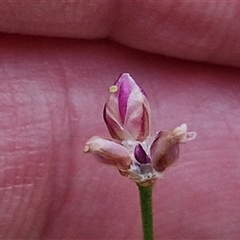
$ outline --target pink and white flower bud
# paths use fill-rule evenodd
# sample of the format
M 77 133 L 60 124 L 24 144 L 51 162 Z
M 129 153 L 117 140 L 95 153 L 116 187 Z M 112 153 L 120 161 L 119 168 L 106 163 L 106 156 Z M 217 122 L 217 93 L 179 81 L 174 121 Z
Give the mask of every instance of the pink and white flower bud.
M 151 116 L 149 104 L 145 94 L 142 90 L 131 77 L 128 73 L 122 74 L 114 85 L 110 87 L 110 97 L 108 101 L 105 105 L 103 114 L 105 122 L 110 133 L 113 138 L 119 140 L 132 140 L 143 141 L 149 135 L 150 131 L 150 118 Z
M 132 162 L 130 154 L 128 150 L 119 143 L 111 140 L 106 139 L 96 136 L 94 136 L 86 142 L 84 150 L 84 152 L 89 152 L 95 155 L 100 162 L 106 164 L 108 164 L 114 166 L 120 170 L 127 170 L 129 169 Z

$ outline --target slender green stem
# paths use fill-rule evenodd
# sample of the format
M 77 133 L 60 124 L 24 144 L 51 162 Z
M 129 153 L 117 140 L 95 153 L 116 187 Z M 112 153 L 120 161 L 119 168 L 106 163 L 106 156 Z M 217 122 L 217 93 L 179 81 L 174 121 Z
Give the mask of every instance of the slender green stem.
M 140 198 L 141 212 L 142 220 L 143 238 L 145 240 L 153 240 L 153 223 L 152 204 L 152 186 L 143 187 L 138 185 Z

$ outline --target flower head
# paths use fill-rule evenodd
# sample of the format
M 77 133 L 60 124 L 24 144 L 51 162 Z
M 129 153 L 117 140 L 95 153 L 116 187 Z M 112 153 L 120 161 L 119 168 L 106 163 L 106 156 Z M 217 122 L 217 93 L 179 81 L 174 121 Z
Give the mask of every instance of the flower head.
M 126 73 L 121 75 L 115 84 L 110 87 L 110 98 L 104 107 L 103 116 L 109 132 L 113 139 L 105 139 L 97 136 L 93 137 L 86 142 L 84 151 L 92 153 L 97 157 L 100 162 L 114 166 L 119 170 L 122 175 L 127 176 L 139 185 L 145 186 L 152 185 L 157 178 L 161 176 L 163 171 L 177 160 L 179 155 L 179 144 L 193 139 L 197 136 L 195 132 L 187 132 L 187 125 L 183 124 L 173 129 L 161 131 L 153 137 L 150 133 L 150 121 L 151 115 L 148 101 L 144 92 L 134 81 L 129 74 Z

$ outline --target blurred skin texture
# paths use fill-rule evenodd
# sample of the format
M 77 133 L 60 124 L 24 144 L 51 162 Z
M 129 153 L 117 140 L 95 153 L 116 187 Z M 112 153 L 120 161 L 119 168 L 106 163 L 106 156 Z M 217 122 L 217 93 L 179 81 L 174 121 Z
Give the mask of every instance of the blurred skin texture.
M 109 137 L 102 116 L 103 106 L 108 97 L 108 87 L 114 83 L 120 73 L 129 72 L 132 76 L 146 91 L 152 111 L 153 131 L 175 127 L 183 122 L 187 123 L 189 129 L 197 132 L 198 136 L 194 141 L 182 147 L 178 163 L 166 171 L 163 179 L 158 180 L 154 188 L 154 207 L 155 239 L 240 239 L 240 209 L 239 205 L 240 191 L 239 135 L 240 101 L 240 59 L 239 2 L 172 2 L 160 3 L 156 2 L 134 3 L 106 1 L 77 3 L 72 2 L 57 4 L 53 2 L 16 3 L 5 1 L 0 5 L 0 30 L 4 32 L 0 36 L 0 206 L 0 239 L 141 239 L 139 203 L 137 188 L 130 180 L 121 176 L 115 168 L 107 167 L 96 162 L 91 155 L 83 154 L 84 143 L 93 135 L 98 134 L 104 137 Z M 24 36 L 6 33 L 14 33 L 65 37 L 69 38 L 59 38 L 39 36 Z M 168 58 L 164 56 L 170 56 L 184 59 Z M 217 63 L 222 65 L 211 65 Z

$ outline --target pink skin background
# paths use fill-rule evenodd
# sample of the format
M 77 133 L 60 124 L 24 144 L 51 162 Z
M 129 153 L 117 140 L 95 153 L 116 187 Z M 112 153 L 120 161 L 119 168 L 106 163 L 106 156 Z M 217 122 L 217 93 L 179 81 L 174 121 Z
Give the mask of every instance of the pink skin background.
M 0 63 L 0 239 L 141 239 L 141 228 L 138 193 L 134 183 L 120 175 L 116 169 L 97 163 L 92 155 L 83 153 L 84 142 L 94 135 L 109 137 L 102 118 L 103 105 L 109 96 L 108 88 L 122 72 L 128 72 L 147 93 L 153 114 L 153 132 L 174 127 L 186 122 L 190 131 L 196 131 L 198 135 L 194 141 L 181 146 L 180 158 L 177 164 L 166 171 L 164 178 L 156 182 L 153 198 L 155 239 L 240 239 L 240 161 L 239 143 L 240 137 L 240 80 L 240 20 L 240 4 L 236 2 L 194 2 L 174 1 L 160 2 L 92 1 L 77 3 L 62 3 L 40 1 L 16 3 L 5 1 L 0 7 Z

